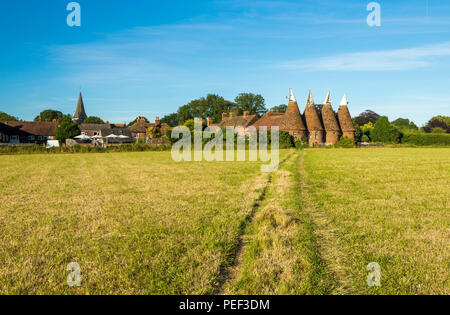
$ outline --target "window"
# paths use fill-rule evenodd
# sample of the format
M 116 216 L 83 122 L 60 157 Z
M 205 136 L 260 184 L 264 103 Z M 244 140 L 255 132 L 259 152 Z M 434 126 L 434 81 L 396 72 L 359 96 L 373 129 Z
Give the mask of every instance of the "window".
M 15 135 L 13 136 L 11 136 L 11 141 L 18 141 L 19 140 L 19 136 Z
M 29 137 L 28 135 L 28 140 L 31 141 L 32 141 L 36 138 L 34 136 L 30 135 Z
M 38 140 L 44 140 L 44 137 L 42 136 L 38 136 Z

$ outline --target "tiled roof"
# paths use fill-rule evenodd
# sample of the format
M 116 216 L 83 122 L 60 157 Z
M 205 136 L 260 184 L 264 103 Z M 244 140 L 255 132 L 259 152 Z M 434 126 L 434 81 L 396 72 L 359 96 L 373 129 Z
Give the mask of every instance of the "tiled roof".
M 137 122 L 129 128 L 130 131 L 134 133 L 146 133 L 147 129 L 150 128 L 154 127 L 156 125 L 153 123 L 148 123 L 144 121 L 139 121 Z
M 16 129 L 31 135 L 40 136 L 47 136 L 45 137 L 55 136 L 56 130 L 59 125 L 59 122 L 6 122 L 2 123 L 8 126 Z
M 10 135 L 25 136 L 29 135 L 29 133 L 27 133 L 17 128 L 12 127 L 4 123 L 0 122 L 0 133 L 2 133 L 6 135 Z
M 101 129 L 110 128 L 111 128 L 111 125 L 109 124 L 82 124 L 79 126 L 80 130 L 85 131 L 100 131 Z
M 314 104 L 308 104 L 306 107 L 304 115 L 308 131 L 323 131 L 324 129 L 320 120 L 320 118 L 316 108 Z
M 349 106 L 343 106 L 341 105 L 338 111 L 338 116 L 340 125 L 343 132 L 354 132 L 355 130 L 348 107 Z
M 101 135 L 102 137 L 106 137 L 113 134 L 117 136 L 123 135 L 131 138 L 132 136 L 132 134 L 129 128 L 105 128 L 101 129 Z
M 270 131 L 271 127 L 279 127 L 283 118 L 284 118 L 285 113 L 281 113 L 267 112 L 262 118 L 255 122 L 252 126 L 253 126 L 258 129 L 260 127 L 267 127 Z
M 306 131 L 306 130 L 300 111 L 297 103 L 295 100 L 291 100 L 289 103 L 288 107 L 284 116 L 280 123 L 280 129 L 284 131 L 293 132 Z
M 327 104 L 325 104 L 322 109 L 322 118 L 325 130 L 328 131 L 340 131 L 340 128 L 338 122 L 336 118 L 336 115 L 331 105 Z
M 221 122 L 218 126 L 222 128 L 223 127 L 229 127 L 227 126 L 234 127 L 238 127 L 240 126 L 246 128 L 256 122 L 258 118 L 256 115 L 250 115 L 248 116 L 237 116 L 229 118 L 227 118 Z

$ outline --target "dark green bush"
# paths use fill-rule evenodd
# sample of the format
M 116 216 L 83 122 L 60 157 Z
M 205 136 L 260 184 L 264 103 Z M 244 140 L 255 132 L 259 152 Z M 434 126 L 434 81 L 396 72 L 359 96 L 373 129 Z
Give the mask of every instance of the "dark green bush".
M 411 144 L 420 146 L 433 145 L 450 145 L 450 134 L 438 134 L 416 133 L 404 133 L 402 140 L 403 145 L 404 144 Z
M 342 137 L 334 146 L 337 148 L 353 148 L 355 145 L 353 140 L 347 137 Z
M 303 150 L 303 149 L 308 147 L 309 146 L 308 143 L 301 140 L 296 140 L 295 143 L 295 148 L 298 150 Z
M 279 136 L 279 148 L 282 149 L 286 149 L 295 147 L 294 139 L 288 132 L 280 131 Z

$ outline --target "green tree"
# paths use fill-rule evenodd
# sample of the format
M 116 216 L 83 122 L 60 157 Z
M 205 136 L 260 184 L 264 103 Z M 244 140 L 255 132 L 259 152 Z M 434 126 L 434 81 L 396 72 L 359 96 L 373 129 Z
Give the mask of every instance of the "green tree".
M 441 128 L 445 130 L 446 130 L 447 133 L 450 133 L 450 117 L 444 116 L 436 116 L 431 119 L 424 128 L 424 131 L 428 133 L 431 133 L 433 129 L 437 128 Z
M 359 116 L 355 117 L 355 119 L 356 123 L 360 126 L 362 126 L 369 123 L 370 122 L 373 124 L 377 123 L 376 122 L 380 117 L 380 115 L 370 110 L 366 110 L 366 111 L 360 114 Z
M 372 137 L 372 133 L 374 129 L 374 124 L 371 122 L 368 123 L 361 127 L 362 135 L 365 135 L 369 137 L 370 138 Z
M 419 130 L 418 126 L 413 122 L 408 119 L 402 118 L 400 118 L 392 122 L 393 125 L 400 129 L 404 129 L 417 130 L 415 131 Z
M 371 133 L 371 137 L 372 141 L 376 142 L 385 143 L 398 143 L 401 138 L 401 134 L 395 126 L 391 125 L 387 117 L 380 117 L 375 124 L 373 131 Z
M 178 124 L 183 124 L 187 121 L 195 118 L 208 119 L 213 119 L 214 123 L 219 123 L 222 119 L 222 113 L 227 112 L 236 108 L 235 104 L 231 102 L 226 100 L 222 97 L 218 95 L 213 94 L 209 94 L 205 97 L 193 100 L 187 104 L 179 108 L 178 113 Z
M 34 121 L 51 121 L 56 120 L 61 121 L 63 118 L 63 114 L 62 112 L 50 109 L 49 109 L 41 112 L 40 115 L 35 118 Z
M 18 121 L 18 118 L 14 117 L 3 112 L 0 112 L 0 122 L 17 121 Z
M 355 119 L 352 119 L 355 130 L 355 142 L 360 142 L 362 141 L 361 137 L 362 139 L 363 133 L 362 128 L 356 123 Z
M 270 109 L 270 112 L 279 113 L 285 113 L 287 109 L 288 106 L 284 104 L 280 104 L 282 105 L 276 106 Z
M 439 134 L 446 133 L 448 132 L 444 129 L 439 127 L 434 127 L 436 128 L 432 128 L 431 133 Z
M 258 94 L 256 95 L 252 93 L 241 93 L 235 98 L 235 102 L 240 112 L 244 112 L 247 111 L 252 115 L 256 115 L 260 116 L 264 115 L 267 111 L 267 109 L 265 106 L 265 102 L 264 98 L 260 95 Z
M 165 116 L 160 120 L 162 124 L 167 124 L 171 127 L 177 127 L 178 125 L 178 114 L 176 113 L 172 113 L 174 114 L 167 115 Z
M 84 124 L 105 124 L 105 122 L 100 118 L 95 116 L 91 116 L 87 118 L 86 118 L 83 123 Z
M 194 119 L 191 119 L 187 120 L 184 124 L 184 126 L 189 128 L 192 134 L 193 131 L 194 132 L 195 127 L 195 123 Z
M 64 115 L 61 122 L 59 127 L 56 130 L 56 139 L 60 141 L 61 143 L 65 143 L 66 139 L 70 139 L 75 137 L 81 134 L 81 132 L 77 124 L 73 122 L 72 117 L 71 115 Z
M 226 100 L 222 97 L 218 95 L 213 94 L 209 94 L 206 98 L 207 105 L 208 109 L 208 116 L 204 118 L 206 119 L 207 118 L 212 119 L 214 123 L 220 123 L 222 120 L 222 114 L 225 113 L 229 112 L 236 109 L 236 104 L 230 101 Z

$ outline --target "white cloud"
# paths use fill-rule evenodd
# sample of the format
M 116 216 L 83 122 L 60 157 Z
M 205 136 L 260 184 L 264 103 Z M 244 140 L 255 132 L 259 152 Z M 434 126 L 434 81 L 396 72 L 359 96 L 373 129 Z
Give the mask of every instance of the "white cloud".
M 429 66 L 436 64 L 436 58 L 450 56 L 450 41 L 445 43 L 415 48 L 365 52 L 347 53 L 329 57 L 297 60 L 281 63 L 276 66 L 285 69 L 311 71 L 393 71 L 417 69 Z

